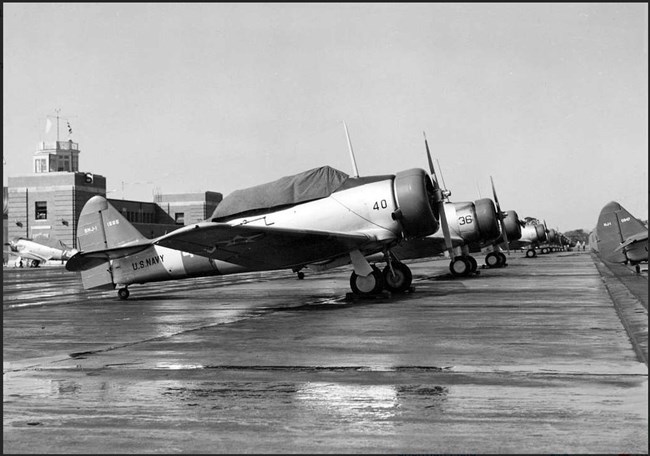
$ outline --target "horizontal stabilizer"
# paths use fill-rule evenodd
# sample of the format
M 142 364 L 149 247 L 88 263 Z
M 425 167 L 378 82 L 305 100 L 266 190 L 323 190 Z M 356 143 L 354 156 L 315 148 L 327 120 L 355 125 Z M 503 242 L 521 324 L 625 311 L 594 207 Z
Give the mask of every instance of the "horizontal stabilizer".
M 88 252 L 78 252 L 69 259 L 66 264 L 66 269 L 70 271 L 84 271 L 93 268 L 113 259 L 119 258 L 138 253 L 149 248 L 152 244 L 152 240 L 146 240 L 134 245 L 94 251 Z
M 632 236 L 627 239 L 616 248 L 615 251 L 619 251 L 622 250 L 631 245 L 638 242 L 648 241 L 648 232 L 646 231 L 647 232 L 638 233 Z

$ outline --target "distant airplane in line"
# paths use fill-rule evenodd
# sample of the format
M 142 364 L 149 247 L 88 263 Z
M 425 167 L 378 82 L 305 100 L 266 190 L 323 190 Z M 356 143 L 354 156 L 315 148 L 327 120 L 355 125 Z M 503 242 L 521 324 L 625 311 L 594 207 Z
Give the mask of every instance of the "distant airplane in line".
M 66 261 L 74 255 L 77 251 L 66 246 L 62 241 L 58 241 L 60 248 L 48 246 L 28 238 L 18 237 L 7 243 L 4 244 L 10 247 L 9 255 L 16 257 L 15 264 L 22 268 L 24 264 L 29 267 L 37 267 L 49 260 L 55 260 Z
M 617 202 L 611 201 L 603 207 L 599 215 L 596 227 L 589 236 L 590 248 L 602 259 L 608 262 L 630 264 L 635 265 L 636 272 L 640 273 L 640 263 L 648 261 L 648 228 L 644 225 Z

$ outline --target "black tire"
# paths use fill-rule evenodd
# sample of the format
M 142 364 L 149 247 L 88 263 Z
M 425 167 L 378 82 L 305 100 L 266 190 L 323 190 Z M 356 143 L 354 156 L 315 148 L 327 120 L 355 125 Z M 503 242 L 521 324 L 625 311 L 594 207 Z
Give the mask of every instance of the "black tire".
M 469 261 L 463 257 L 459 256 L 454 258 L 450 263 L 449 268 L 453 276 L 468 276 L 471 270 L 471 265 Z
M 297 276 L 299 280 L 303 280 L 305 276 L 306 275 L 302 272 L 299 272 L 298 271 Z
M 129 290 L 126 288 L 122 288 L 118 290 L 118 297 L 122 300 L 127 300 L 130 294 Z
M 372 267 L 372 273 L 365 277 L 357 275 L 353 270 L 350 279 L 350 286 L 353 293 L 362 296 L 368 296 L 376 294 L 382 291 L 384 287 L 383 273 L 374 265 Z
M 397 293 L 401 293 L 406 291 L 410 288 L 412 281 L 412 274 L 410 268 L 404 264 L 399 262 L 393 262 L 392 264 L 393 272 L 388 264 L 384 269 L 383 272 L 384 287 L 389 291 Z
M 485 261 L 486 265 L 490 268 L 495 268 L 500 267 L 500 260 L 497 252 L 491 252 L 485 257 Z
M 536 251 L 532 249 L 530 249 L 526 251 L 526 257 L 528 258 L 532 258 L 536 257 Z
M 477 271 L 478 267 L 478 265 L 476 259 L 472 256 L 467 256 L 466 258 L 470 263 L 470 271 L 471 273 L 475 273 Z
M 505 267 L 507 264 L 507 258 L 505 254 L 501 252 L 497 252 L 500 262 L 498 267 Z

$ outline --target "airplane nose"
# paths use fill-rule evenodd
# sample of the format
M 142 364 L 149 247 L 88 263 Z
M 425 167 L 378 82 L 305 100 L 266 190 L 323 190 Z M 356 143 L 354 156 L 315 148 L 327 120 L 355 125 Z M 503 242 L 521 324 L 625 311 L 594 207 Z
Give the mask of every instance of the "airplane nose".
M 506 230 L 507 236 L 509 240 L 517 240 L 521 238 L 522 234 L 521 226 L 521 222 L 518 217 L 517 213 L 513 210 L 505 211 L 504 223 Z

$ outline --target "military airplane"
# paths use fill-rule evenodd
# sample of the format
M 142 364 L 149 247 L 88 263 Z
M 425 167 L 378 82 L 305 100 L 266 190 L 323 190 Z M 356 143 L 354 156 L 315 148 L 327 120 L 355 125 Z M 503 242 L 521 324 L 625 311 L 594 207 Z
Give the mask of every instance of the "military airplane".
M 4 244 L 10 247 L 9 255 L 16 256 L 15 265 L 22 268 L 25 263 L 29 267 L 37 267 L 49 260 L 55 260 L 66 261 L 74 255 L 77 251 L 66 246 L 62 241 L 58 241 L 59 248 L 46 245 L 28 238 L 18 237 L 7 243 Z
M 209 219 L 182 227 L 172 232 L 153 239 L 144 238 L 103 196 L 94 196 L 83 206 L 78 225 L 78 244 L 80 251 L 67 261 L 66 268 L 71 271 L 80 271 L 84 289 L 118 289 L 119 299 L 128 299 L 130 285 L 203 276 L 286 269 L 296 271 L 306 268 L 321 270 L 351 264 L 350 288 L 358 295 L 370 295 L 386 290 L 397 292 L 409 290 L 412 278 L 410 269 L 391 255 L 391 250 L 404 240 L 426 236 L 436 231 L 439 226 L 437 205 L 442 193 L 423 169 L 415 168 L 388 175 L 354 177 L 328 166 L 324 166 L 249 188 L 235 191 L 223 199 Z M 382 252 L 386 265 L 382 272 L 375 264 L 371 265 L 364 256 Z
M 596 227 L 590 234 L 590 248 L 602 259 L 608 262 L 630 264 L 634 265 L 637 273 L 640 273 L 640 263 L 648 261 L 648 228 L 644 225 L 617 202 L 613 201 L 605 205 L 600 212 Z
M 547 230 L 545 224 L 534 218 L 526 217 L 522 223 L 521 236 L 519 240 L 509 242 L 510 248 L 517 249 L 526 249 L 525 256 L 529 258 L 537 257 L 537 250 L 542 248 L 542 246 L 547 240 Z
M 470 246 L 477 246 L 486 245 L 497 240 L 502 235 L 499 226 L 501 219 L 492 200 L 485 198 L 472 202 L 452 202 L 448 199 L 452 192 L 445 188 L 442 192 L 442 198 L 438 204 L 438 211 L 440 215 L 440 227 L 436 232 L 428 236 L 410 239 L 394 248 L 392 252 L 398 259 L 412 259 L 428 257 L 447 253 L 450 259 L 449 268 L 453 276 L 466 276 L 477 271 L 478 266 L 475 258 L 470 255 Z M 429 146 L 425 134 L 424 138 L 431 178 L 438 189 L 440 186 L 431 157 Z M 480 248 L 473 251 L 482 251 Z
M 448 253 L 450 260 L 449 268 L 453 276 L 466 276 L 477 271 L 478 267 L 476 259 L 469 254 L 469 243 L 494 239 L 500 235 L 497 216 L 493 202 L 486 198 L 471 202 L 445 202 L 443 208 L 447 222 L 449 236 L 448 241 L 444 228 L 440 227 L 436 232 L 428 236 L 408 240 L 395 247 L 392 251 L 398 259 L 411 259 L 429 257 Z
M 574 244 L 569 238 L 562 233 L 556 230 L 548 228 L 546 222 L 527 216 L 524 220 L 521 239 L 510 244 L 511 247 L 517 249 L 526 249 L 526 257 L 530 258 L 537 257 L 537 251 L 543 254 L 570 249 Z
M 490 176 L 491 184 L 499 222 L 501 229 L 500 235 L 494 239 L 481 242 L 476 242 L 470 243 L 469 248 L 471 252 L 481 252 L 486 253 L 485 260 L 486 266 L 490 268 L 500 268 L 507 266 L 507 257 L 503 252 L 504 248 L 510 254 L 510 242 L 518 241 L 522 235 L 522 223 L 519 219 L 518 215 L 515 210 L 502 211 L 497 196 L 492 176 Z
M 547 253 L 551 251 L 559 251 L 570 250 L 575 244 L 574 242 L 561 232 L 552 228 L 547 230 L 547 235 L 548 245 L 542 248 L 542 253 Z M 546 251 L 543 251 L 545 247 Z

